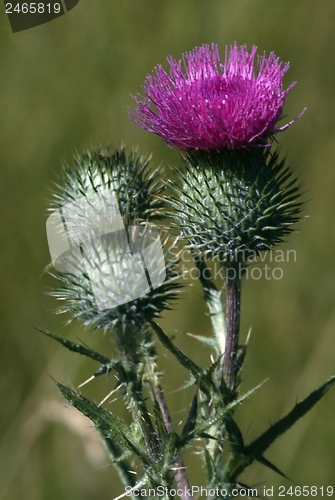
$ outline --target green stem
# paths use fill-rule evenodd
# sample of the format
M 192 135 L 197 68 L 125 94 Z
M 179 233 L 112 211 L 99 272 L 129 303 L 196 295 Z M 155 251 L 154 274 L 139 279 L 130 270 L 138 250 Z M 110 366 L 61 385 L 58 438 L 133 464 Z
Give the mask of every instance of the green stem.
M 214 333 L 216 337 L 220 355 L 225 352 L 226 337 L 225 324 L 225 320 L 222 302 L 222 292 L 218 290 L 213 281 L 210 271 L 205 262 L 205 261 L 197 257 L 195 260 L 199 273 L 199 279 L 202 285 L 204 293 L 204 297 L 207 304 Z

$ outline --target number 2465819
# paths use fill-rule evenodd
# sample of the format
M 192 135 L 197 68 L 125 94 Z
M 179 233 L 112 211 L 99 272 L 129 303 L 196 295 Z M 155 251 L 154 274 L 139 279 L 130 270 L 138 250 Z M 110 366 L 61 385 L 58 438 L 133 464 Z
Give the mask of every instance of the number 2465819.
M 50 3 L 46 4 L 42 3 L 29 3 L 23 2 L 25 3 L 19 3 L 15 4 L 11 3 L 6 3 L 5 7 L 6 7 L 6 14 L 20 13 L 24 13 L 22 14 L 28 13 L 32 14 L 37 13 L 41 14 L 46 13 L 53 13 L 58 14 L 61 10 L 61 4 L 59 3 L 52 4 Z

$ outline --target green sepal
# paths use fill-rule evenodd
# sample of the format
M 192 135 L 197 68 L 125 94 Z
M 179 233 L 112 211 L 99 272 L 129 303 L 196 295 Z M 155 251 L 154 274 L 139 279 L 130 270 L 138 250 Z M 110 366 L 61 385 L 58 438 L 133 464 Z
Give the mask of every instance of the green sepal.
M 162 180 L 162 172 L 158 169 L 153 171 L 149 165 L 151 158 L 140 157 L 135 150 L 126 151 L 125 147 L 107 147 L 94 150 L 88 150 L 82 155 L 76 154 L 74 158 L 74 165 L 62 164 L 62 173 L 54 183 L 55 189 L 51 203 L 53 208 L 57 209 L 82 197 L 104 190 L 112 190 L 115 194 L 121 215 L 128 218 L 135 218 L 141 220 L 161 220 L 164 216 L 165 206 L 161 196 L 165 188 Z
M 128 327 L 140 327 L 143 322 L 159 317 L 162 311 L 170 309 L 172 301 L 177 298 L 181 284 L 177 282 L 179 275 L 176 267 L 178 258 L 172 255 L 172 246 L 168 245 L 169 237 L 160 232 L 159 238 L 166 241 L 161 243 L 164 248 L 165 280 L 157 287 L 125 304 L 121 302 L 117 288 L 110 285 L 105 268 L 123 259 L 124 230 L 118 240 L 115 235 L 102 233 L 98 238 L 90 238 L 90 245 L 81 246 L 81 252 L 66 252 L 60 259 L 65 264 L 71 262 L 70 269 L 76 270 L 75 274 L 68 272 L 48 272 L 59 282 L 49 294 L 61 301 L 57 313 L 70 313 L 72 319 L 81 320 L 86 327 L 116 332 L 122 329 L 124 323 Z M 64 165 L 62 173 L 56 183 L 50 210 L 61 211 L 65 205 L 76 203 L 76 211 L 73 223 L 77 217 L 86 218 L 84 206 L 80 201 L 84 198 L 95 196 L 108 191 L 114 197 L 126 231 L 130 237 L 128 226 L 149 225 L 150 229 L 147 235 L 149 242 L 152 227 L 158 229 L 156 223 L 166 217 L 165 204 L 162 196 L 165 186 L 162 180 L 162 173 L 159 169 L 152 171 L 149 164 L 150 158 L 140 157 L 136 151 L 126 151 L 125 147 L 115 148 L 102 148 L 87 151 L 82 155 L 76 155 L 73 166 Z M 137 272 L 137 265 L 134 260 L 128 271 L 129 287 L 134 286 L 134 281 L 141 279 Z M 150 257 L 151 266 L 161 268 L 161 253 L 154 252 Z M 99 309 L 95 297 L 100 294 L 111 299 L 106 301 L 107 308 Z M 91 268 L 92 261 L 96 262 L 93 279 L 91 273 L 86 270 Z M 109 303 L 118 305 L 114 307 L 108 307 Z M 51 265 L 47 265 L 46 271 L 50 271 Z M 66 215 L 65 222 L 69 221 Z M 100 217 L 97 211 L 96 216 Z

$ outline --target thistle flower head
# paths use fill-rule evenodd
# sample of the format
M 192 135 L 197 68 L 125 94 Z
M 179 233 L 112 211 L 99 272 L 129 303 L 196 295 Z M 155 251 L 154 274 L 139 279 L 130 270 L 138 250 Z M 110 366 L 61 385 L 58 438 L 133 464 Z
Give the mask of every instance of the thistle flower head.
M 272 51 L 268 57 L 264 54 L 256 58 L 257 47 L 254 45 L 250 53 L 245 46 L 238 47 L 235 43 L 230 49 L 226 48 L 225 63 L 221 62 L 217 45 L 205 45 L 183 55 L 183 60 L 178 62 L 169 56 L 170 73 L 166 72 L 161 66 L 157 67 L 153 75 L 148 75 L 143 86 L 145 95 L 134 97 L 138 109 L 130 111 L 130 116 L 135 124 L 162 137 L 167 144 L 184 150 L 195 149 L 205 150 L 212 149 L 220 150 L 224 148 L 237 149 L 253 144 L 265 144 L 268 138 L 288 127 L 293 121 L 279 128 L 277 124 L 283 116 L 283 107 L 287 93 L 295 85 L 295 81 L 284 91 L 282 85 L 282 79 L 289 67 L 288 63 L 282 63 Z
M 175 168 L 177 181 L 171 184 L 176 195 L 168 200 L 175 210 L 173 217 L 177 227 L 193 253 L 204 258 L 218 258 L 223 263 L 236 261 L 245 263 L 249 257 L 253 257 L 281 242 L 285 236 L 292 232 L 292 227 L 299 219 L 302 204 L 299 200 L 299 185 L 292 169 L 279 159 L 277 151 L 272 152 L 267 148 L 255 148 L 251 151 L 197 152 L 183 153 L 182 158 L 185 168 Z

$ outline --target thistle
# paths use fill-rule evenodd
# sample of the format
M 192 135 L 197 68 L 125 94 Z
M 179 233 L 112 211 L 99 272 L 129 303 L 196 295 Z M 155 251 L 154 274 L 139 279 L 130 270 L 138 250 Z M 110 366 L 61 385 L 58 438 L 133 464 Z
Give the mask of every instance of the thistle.
M 170 191 L 166 191 L 158 171 L 151 173 L 148 160 L 124 150 L 89 152 L 76 158 L 74 166 L 64 167 L 52 205 L 53 212 L 46 225 L 56 278 L 62 285 L 51 292 L 62 302 L 58 312 L 68 313 L 89 328 L 105 330 L 116 341 L 118 355 L 114 358 L 45 330 L 40 330 L 72 351 L 96 360 L 100 366 L 88 381 L 106 373 L 115 372 L 117 382 L 113 391 L 98 405 L 81 394 L 58 383 L 59 390 L 68 401 L 94 423 L 127 490 L 116 499 L 124 497 L 171 500 L 179 495 L 184 500 L 192 500 L 199 489 L 190 486 L 182 455 L 197 439 L 203 442 L 200 450 L 206 473 L 207 500 L 230 500 L 238 495 L 247 496 L 248 488 L 239 478 L 255 460 L 286 478 L 285 474 L 265 457 L 265 453 L 275 440 L 287 431 L 318 402 L 335 383 L 335 377 L 330 378 L 248 445 L 235 419 L 234 410 L 259 388 L 254 388 L 242 395 L 240 386 L 247 345 L 241 345 L 239 338 L 242 279 L 250 260 L 283 241 L 294 229 L 299 220 L 302 205 L 298 180 L 293 170 L 272 146 L 274 136 L 292 124 L 295 119 L 280 127 L 286 95 L 295 83 L 283 90 L 282 79 L 290 65 L 281 62 L 273 53 L 256 58 L 256 46 L 249 53 L 245 45 L 239 48 L 235 45 L 226 50 L 225 62 L 221 63 L 217 46 L 202 46 L 183 56 L 183 65 L 169 57 L 170 74 L 158 65 L 153 76 L 148 76 L 143 87 L 145 95 L 135 97 L 137 109 L 129 112 L 132 119 L 139 126 L 160 136 L 169 145 L 179 149 L 182 165 L 173 166 L 175 180 L 169 181 Z M 210 365 L 202 368 L 176 346 L 155 319 L 169 307 L 179 288 L 177 262 L 168 239 L 160 240 L 159 222 L 169 216 L 172 228 L 194 256 L 212 322 L 213 337 L 203 336 L 196 338 L 214 349 Z M 186 387 L 194 386 L 194 395 L 182 428 L 174 429 L 162 390 L 157 365 L 156 341 L 160 342 L 190 374 Z M 131 412 L 131 427 L 103 405 L 113 392 L 122 392 L 127 410 Z M 222 292 L 215 284 L 206 263 L 211 258 L 225 271 L 225 311 L 222 305 Z M 252 496 L 263 497 L 254 488 Z
M 250 54 L 245 46 L 238 48 L 236 44 L 230 49 L 226 48 L 225 64 L 221 63 L 217 46 L 202 46 L 183 56 L 184 72 L 181 64 L 169 57 L 170 71 L 169 76 L 159 65 L 154 76 L 148 76 L 143 87 L 146 97 L 135 97 L 138 107 L 130 116 L 136 124 L 161 136 L 166 143 L 182 150 L 183 171 L 175 170 L 180 183 L 172 183 L 177 196 L 169 201 L 175 209 L 173 217 L 182 237 L 186 239 L 194 254 L 204 259 L 218 257 L 226 271 L 226 332 L 222 330 L 222 318 L 219 332 L 214 323 L 219 348 L 223 354 L 221 370 L 224 374 L 227 385 L 233 390 L 236 385 L 240 313 L 241 278 L 249 256 L 257 256 L 262 250 L 269 249 L 291 230 L 292 223 L 297 222 L 301 204 L 298 200 L 298 192 L 293 173 L 279 160 L 277 152 L 271 153 L 271 138 L 278 132 L 285 130 L 294 120 L 279 128 L 276 123 L 282 118 L 285 99 L 293 84 L 283 91 L 282 79 L 290 65 L 282 63 L 272 52 L 268 58 L 264 55 L 255 60 L 257 48 L 253 47 Z M 210 312 L 218 308 L 209 302 Z M 150 109 L 153 103 L 157 111 Z

